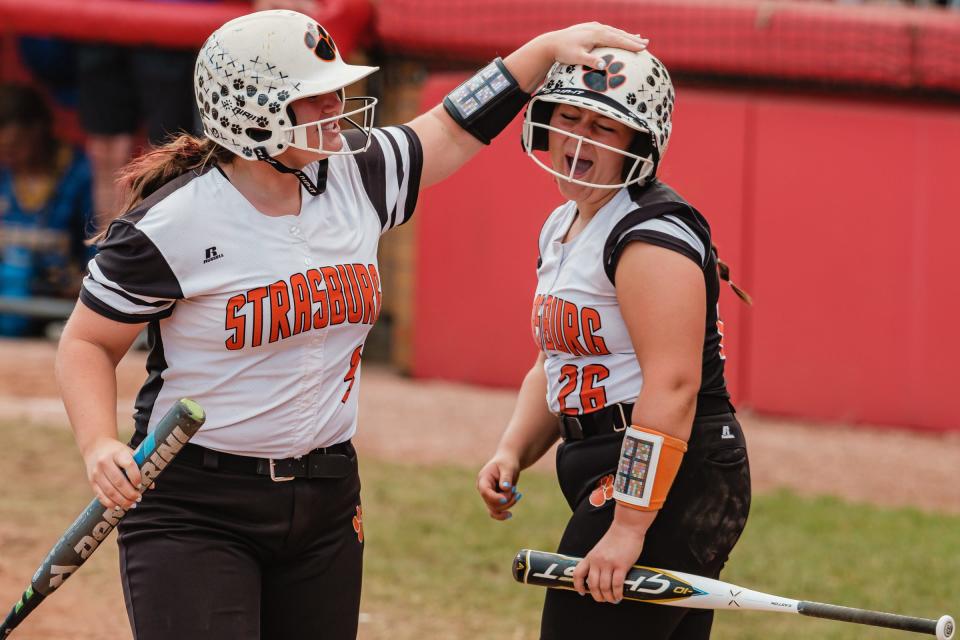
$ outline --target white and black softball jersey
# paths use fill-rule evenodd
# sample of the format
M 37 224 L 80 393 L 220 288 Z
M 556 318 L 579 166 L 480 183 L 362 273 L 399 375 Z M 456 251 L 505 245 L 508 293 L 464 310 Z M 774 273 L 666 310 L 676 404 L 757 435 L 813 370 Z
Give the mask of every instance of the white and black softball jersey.
M 192 442 L 217 450 L 248 456 L 284 458 L 347 440 L 355 433 L 361 353 L 366 336 L 381 310 L 381 284 L 376 251 L 382 232 L 408 221 L 416 204 L 422 166 L 422 148 L 416 134 L 406 126 L 374 129 L 370 148 L 360 154 L 328 157 L 326 190 L 315 198 L 303 191 L 300 215 L 266 216 L 255 209 L 217 168 L 186 174 L 167 184 L 111 225 L 80 291 L 82 303 L 105 317 L 122 322 L 149 322 L 148 378 L 136 399 L 137 438 L 142 438 L 179 397 L 192 397 L 206 410 L 207 421 Z M 363 144 L 363 133 L 345 132 L 345 142 L 354 150 Z M 323 160 L 303 169 L 315 180 Z
M 718 317 L 719 277 L 708 224 L 704 218 L 667 185 L 656 181 L 638 192 L 624 188 L 603 206 L 572 241 L 562 242 L 577 213 L 576 203 L 571 201 L 557 208 L 546 220 L 539 239 L 538 283 L 532 311 L 533 338 L 546 356 L 547 398 L 550 409 L 556 413 L 571 414 L 588 413 L 616 403 L 635 401 L 643 385 L 643 375 L 617 301 L 614 279 L 617 265 L 624 248 L 632 241 L 642 241 L 676 251 L 696 262 L 704 272 L 707 300 L 702 379 L 698 405 L 726 407 L 727 394 L 723 375 L 722 326 Z

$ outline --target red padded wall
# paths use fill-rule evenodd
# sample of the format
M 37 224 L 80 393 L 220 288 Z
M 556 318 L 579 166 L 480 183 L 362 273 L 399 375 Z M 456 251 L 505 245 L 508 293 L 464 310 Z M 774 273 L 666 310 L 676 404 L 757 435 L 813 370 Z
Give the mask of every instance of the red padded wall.
M 749 397 L 757 410 L 822 418 L 899 424 L 938 428 L 958 428 L 950 392 L 957 374 L 949 368 L 960 356 L 949 330 L 960 310 L 960 288 L 948 265 L 950 247 L 960 231 L 960 183 L 949 175 L 959 165 L 960 113 L 933 108 L 819 100 L 762 100 L 758 101 L 756 121 L 757 169 L 749 184 L 757 207 L 754 219 L 754 283 L 758 300 L 751 337 Z
M 550 211 L 561 202 L 547 174 L 525 158 L 520 149 L 520 119 L 452 178 L 423 192 L 417 211 L 417 265 L 413 372 L 416 376 L 454 379 L 474 383 L 501 386 L 517 386 L 537 355 L 529 328 L 530 311 L 536 279 L 537 239 L 540 227 Z M 458 74 L 430 76 L 422 97 L 424 110 L 437 103 L 464 78 Z
M 756 305 L 748 309 L 726 290 L 720 308 L 727 325 L 728 375 L 736 402 L 769 413 L 937 429 L 960 429 L 952 395 L 960 347 L 952 333 L 960 315 L 960 287 L 954 274 L 956 238 L 960 237 L 960 151 L 960 112 L 941 107 L 818 97 L 782 97 L 679 88 L 675 131 L 662 176 L 708 216 L 722 257 L 731 265 L 734 279 L 754 295 Z M 535 356 L 528 329 L 538 228 L 559 200 L 551 179 L 521 154 L 518 122 L 454 178 L 423 193 L 418 213 L 418 255 L 413 374 L 501 386 L 516 386 Z M 424 94 L 424 107 L 435 104 L 462 76 L 432 76 Z

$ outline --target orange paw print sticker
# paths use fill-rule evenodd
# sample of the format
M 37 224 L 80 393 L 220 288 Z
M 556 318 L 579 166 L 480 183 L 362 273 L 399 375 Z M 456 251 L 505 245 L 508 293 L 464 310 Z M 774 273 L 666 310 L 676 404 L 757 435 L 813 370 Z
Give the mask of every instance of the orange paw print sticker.
M 336 46 L 331 36 L 327 33 L 323 27 L 319 25 L 311 24 L 308 29 L 305 35 L 304 41 L 307 47 L 313 50 L 319 59 L 330 62 L 336 59 Z
M 363 529 L 362 512 L 362 508 L 359 504 L 356 507 L 356 515 L 353 517 L 352 522 L 353 528 L 357 535 L 359 542 L 363 543 L 364 537 Z
M 599 70 L 584 66 L 585 72 L 583 76 L 583 83 L 592 90 L 602 93 L 620 86 L 625 82 L 626 78 L 619 73 L 624 67 L 624 63 L 614 60 L 613 54 L 606 54 L 602 58 L 606 64 L 605 69 Z
M 614 476 L 612 474 L 602 477 L 597 483 L 597 485 L 589 497 L 589 501 L 592 506 L 597 507 L 603 506 L 605 502 L 613 498 L 614 490 Z

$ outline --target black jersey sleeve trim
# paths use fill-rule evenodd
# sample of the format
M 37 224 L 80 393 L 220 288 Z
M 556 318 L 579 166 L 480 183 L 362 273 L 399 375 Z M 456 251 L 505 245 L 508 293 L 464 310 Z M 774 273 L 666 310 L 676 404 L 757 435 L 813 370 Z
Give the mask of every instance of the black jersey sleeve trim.
M 179 282 L 163 255 L 150 238 L 129 220 L 121 218 L 111 223 L 105 239 L 99 246 L 95 261 L 104 276 L 130 294 L 140 295 L 153 298 L 176 299 L 183 299 L 183 293 Z
M 626 214 L 612 229 L 605 242 L 603 254 L 603 264 L 605 272 L 610 282 L 615 285 L 615 274 L 617 263 L 622 253 L 623 247 L 618 248 L 621 238 L 632 228 L 646 221 L 668 214 L 681 212 L 689 206 L 681 202 L 672 201 L 652 204 L 637 209 Z
M 82 303 L 97 314 L 114 321 L 129 324 L 143 324 L 155 320 L 166 318 L 172 314 L 174 305 L 155 313 L 139 314 L 128 314 L 120 312 L 106 305 L 91 294 L 85 289 L 81 289 L 79 298 Z
M 658 231 L 644 230 L 637 229 L 624 234 L 615 246 L 611 259 L 614 273 L 625 248 L 632 242 L 639 241 L 674 251 L 687 257 L 695 263 L 699 268 L 703 268 L 700 254 L 687 243 L 673 236 Z
M 89 277 L 98 284 L 105 289 L 112 292 L 130 302 L 139 306 L 152 307 L 157 308 L 169 306 L 170 301 L 166 300 L 154 302 L 150 302 L 131 295 L 120 289 L 104 283 L 97 279 L 93 274 L 89 274 Z
M 395 228 L 398 224 L 402 224 L 403 220 L 397 221 L 398 209 L 400 205 L 399 200 L 399 194 L 404 184 L 405 170 L 401 152 L 398 143 L 392 134 L 388 131 L 382 131 L 389 143 L 391 151 L 395 160 L 395 167 L 397 191 L 397 201 L 394 202 L 388 216 L 388 220 L 386 229 Z
M 381 229 L 385 229 L 388 221 L 388 214 L 386 198 L 385 164 L 383 155 L 384 151 L 376 135 L 370 133 L 370 145 L 367 150 L 356 154 L 352 156 L 359 171 L 364 189 L 380 220 Z M 342 133 L 348 146 L 352 150 L 360 148 L 366 143 L 366 136 L 363 131 L 353 129 Z
M 405 125 L 401 125 L 397 127 L 408 139 L 410 152 L 406 198 L 403 206 L 404 218 L 399 224 L 404 224 L 412 218 L 418 201 L 423 167 L 423 150 L 421 141 L 413 129 Z

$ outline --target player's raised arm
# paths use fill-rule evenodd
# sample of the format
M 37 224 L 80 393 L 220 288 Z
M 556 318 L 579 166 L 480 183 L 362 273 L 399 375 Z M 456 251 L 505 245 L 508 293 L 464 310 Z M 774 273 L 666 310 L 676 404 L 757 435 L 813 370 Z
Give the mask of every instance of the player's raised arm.
M 595 47 L 610 46 L 633 51 L 643 50 L 648 42 L 645 38 L 594 22 L 576 25 L 557 31 L 545 33 L 529 41 L 504 59 L 496 59 L 450 93 L 443 102 L 408 123 L 420 139 L 423 149 L 423 165 L 420 187 L 430 186 L 450 176 L 502 131 L 526 104 L 531 92 L 536 88 L 554 63 L 581 64 L 602 69 L 605 61 L 591 52 Z

